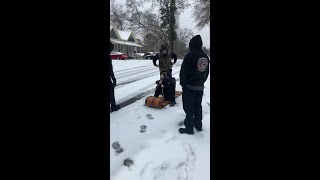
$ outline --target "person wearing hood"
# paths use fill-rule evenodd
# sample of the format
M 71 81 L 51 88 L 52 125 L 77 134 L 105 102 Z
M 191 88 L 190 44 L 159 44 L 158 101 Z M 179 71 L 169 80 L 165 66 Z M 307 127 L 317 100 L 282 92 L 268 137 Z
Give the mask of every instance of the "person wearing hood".
M 114 75 L 112 63 L 112 59 L 110 55 L 110 100 L 111 108 L 111 112 L 116 111 L 121 108 L 120 107 L 119 105 L 116 105 L 114 93 L 114 88 L 116 85 L 116 79 Z M 110 53 L 111 53 L 114 47 L 114 46 L 111 42 L 110 40 Z
M 160 75 L 163 74 L 167 75 L 168 77 L 172 78 L 172 68 L 173 64 L 175 64 L 177 60 L 177 56 L 175 53 L 171 52 L 169 52 L 167 46 L 165 45 L 161 45 L 160 52 L 156 54 L 157 55 L 153 58 L 153 62 L 154 66 L 159 67 L 160 73 Z M 159 65 L 156 64 L 156 62 L 159 58 Z M 172 59 L 174 59 L 174 61 L 172 64 Z
M 195 127 L 197 131 L 202 131 L 202 99 L 203 95 L 204 83 L 207 79 L 209 74 L 209 57 L 203 52 L 202 47 L 202 40 L 200 35 L 196 35 L 190 40 L 189 44 L 189 48 L 190 52 L 185 56 L 181 67 L 180 74 L 180 85 L 182 86 L 183 92 L 182 94 L 183 108 L 186 114 L 186 117 L 184 122 L 185 128 L 180 128 L 179 131 L 182 134 L 186 133 L 187 134 L 194 134 L 193 128 Z

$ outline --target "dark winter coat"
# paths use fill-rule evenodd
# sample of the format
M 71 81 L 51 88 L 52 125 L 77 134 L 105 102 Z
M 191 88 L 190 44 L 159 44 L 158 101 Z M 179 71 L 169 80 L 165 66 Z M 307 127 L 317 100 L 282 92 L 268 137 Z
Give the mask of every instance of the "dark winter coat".
M 184 58 L 184 60 L 181 67 L 180 74 L 180 84 L 182 87 L 186 87 L 190 89 L 197 90 L 203 90 L 204 88 L 204 83 L 207 79 L 209 74 L 209 58 L 202 50 L 202 43 L 201 36 L 197 35 L 190 40 L 189 47 L 190 51 Z
M 169 78 L 165 76 L 162 80 L 162 85 L 171 85 L 169 84 L 174 85 L 175 85 L 176 81 L 175 82 L 175 78 Z M 159 83 L 160 80 L 156 81 L 156 84 L 160 84 Z
M 158 97 L 161 93 L 165 98 L 166 99 L 171 101 L 171 102 L 175 101 L 175 82 L 176 84 L 175 78 L 171 78 L 165 77 L 162 80 L 161 86 L 159 83 L 159 79 L 157 82 L 156 80 L 157 87 L 154 96 Z
M 156 62 L 159 58 L 159 68 L 161 72 L 165 72 L 171 70 L 173 65 L 172 60 L 173 58 L 175 64 L 177 60 L 177 55 L 175 53 L 171 52 L 169 52 L 167 47 L 164 45 L 162 45 L 159 53 L 157 53 L 155 57 L 153 59 L 153 63 L 156 67 Z M 165 48 L 167 50 L 167 54 L 162 54 L 162 52 Z

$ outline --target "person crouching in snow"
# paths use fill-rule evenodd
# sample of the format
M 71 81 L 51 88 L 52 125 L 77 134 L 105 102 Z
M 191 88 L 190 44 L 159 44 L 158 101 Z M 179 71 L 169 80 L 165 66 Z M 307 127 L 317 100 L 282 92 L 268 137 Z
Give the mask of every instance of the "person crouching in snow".
M 175 99 L 175 80 L 174 78 L 170 78 L 165 75 L 167 74 L 161 74 L 160 76 L 160 80 L 156 81 L 156 84 L 158 84 L 156 88 L 155 94 L 154 95 L 155 97 L 159 97 L 160 93 L 165 99 L 166 100 L 170 100 L 170 106 L 174 106 L 176 104 Z

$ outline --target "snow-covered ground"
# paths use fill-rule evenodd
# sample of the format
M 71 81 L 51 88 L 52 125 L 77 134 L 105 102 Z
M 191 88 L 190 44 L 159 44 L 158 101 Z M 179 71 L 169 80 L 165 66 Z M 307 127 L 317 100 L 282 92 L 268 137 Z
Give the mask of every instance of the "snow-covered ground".
M 195 130 L 195 135 L 181 135 L 178 131 L 180 122 L 184 121 L 185 115 L 182 106 L 182 95 L 176 99 L 177 104 L 173 107 L 167 106 L 162 109 L 151 108 L 144 105 L 146 97 L 153 95 L 156 86 L 155 81 L 159 79 L 159 72 L 158 68 L 154 66 L 151 60 L 113 60 L 113 66 L 118 85 L 115 90 L 116 103 L 120 103 L 140 93 L 147 92 L 142 99 L 137 100 L 133 103 L 126 106 L 117 111 L 110 114 L 110 138 L 111 143 L 118 141 L 123 149 L 123 153 L 117 154 L 110 143 L 110 164 L 111 180 L 193 180 L 210 180 L 210 79 L 206 80 L 202 104 L 203 110 L 203 131 L 199 133 Z M 173 75 L 177 80 L 176 90 L 181 92 L 182 88 L 179 84 L 179 74 L 182 60 L 178 60 L 173 69 Z M 124 160 L 128 158 L 135 163 L 129 167 L 123 165 Z M 140 125 L 147 125 L 146 132 L 140 133 Z M 151 114 L 153 119 L 146 118 L 146 114 Z

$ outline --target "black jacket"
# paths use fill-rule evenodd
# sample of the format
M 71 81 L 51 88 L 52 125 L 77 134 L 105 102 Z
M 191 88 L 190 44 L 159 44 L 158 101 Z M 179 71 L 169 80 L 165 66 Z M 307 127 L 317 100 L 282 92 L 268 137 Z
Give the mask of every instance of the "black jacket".
M 176 78 L 172 78 L 164 77 L 162 81 L 162 85 L 169 85 L 170 84 L 175 85 L 176 80 L 174 79 Z M 156 84 L 160 84 L 159 83 L 160 80 L 157 80 L 156 83 Z
M 198 34 L 190 40 L 189 47 L 190 51 L 184 58 L 184 60 L 181 67 L 180 74 L 180 85 L 183 87 L 187 87 L 191 89 L 198 90 L 203 90 L 204 86 L 204 82 L 207 80 L 209 73 L 209 58 L 202 50 L 202 42 L 201 38 Z

